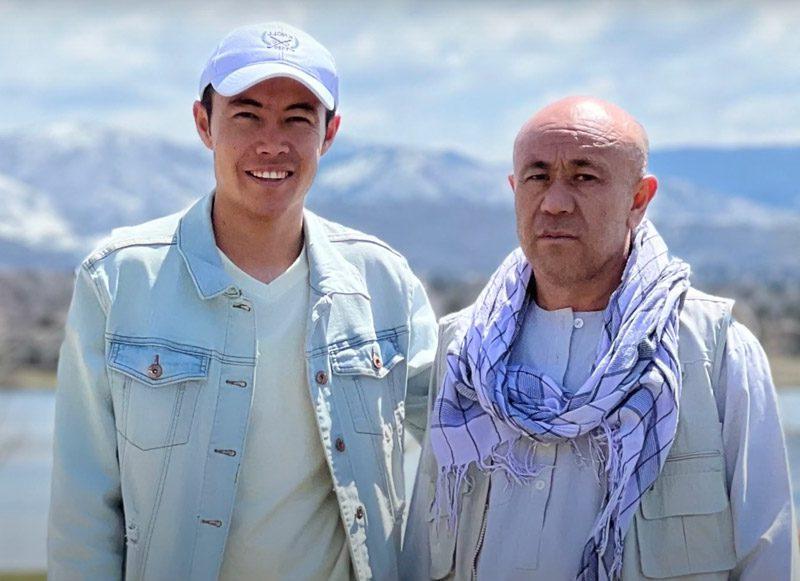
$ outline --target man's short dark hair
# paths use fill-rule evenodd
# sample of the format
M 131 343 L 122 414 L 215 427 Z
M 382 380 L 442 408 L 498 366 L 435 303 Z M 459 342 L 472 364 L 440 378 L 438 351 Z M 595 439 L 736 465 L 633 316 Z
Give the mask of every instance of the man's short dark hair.
M 201 99 L 201 104 L 205 109 L 210 120 L 212 112 L 212 108 L 213 94 L 216 92 L 211 84 L 208 84 L 204 90 Z M 326 109 L 325 120 L 326 129 L 336 113 L 335 109 L 332 110 Z

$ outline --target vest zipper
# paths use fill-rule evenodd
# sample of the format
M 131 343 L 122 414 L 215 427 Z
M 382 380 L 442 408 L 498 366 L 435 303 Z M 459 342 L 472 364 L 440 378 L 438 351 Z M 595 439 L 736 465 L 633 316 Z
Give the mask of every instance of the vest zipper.
M 486 498 L 484 506 L 480 532 L 474 553 L 472 563 L 472 579 L 477 581 L 477 573 L 478 561 L 484 540 L 487 526 L 487 516 L 488 512 L 491 486 L 491 478 L 489 478 L 487 489 Z

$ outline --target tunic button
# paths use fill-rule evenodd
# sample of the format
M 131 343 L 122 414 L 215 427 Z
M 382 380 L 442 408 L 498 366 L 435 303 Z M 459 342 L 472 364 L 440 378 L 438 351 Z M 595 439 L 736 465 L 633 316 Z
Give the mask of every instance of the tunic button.
M 335 443 L 335 447 L 338 452 L 344 452 L 346 447 L 344 441 L 341 437 L 337 437 Z
M 355 518 L 361 520 L 364 516 L 364 511 L 363 506 L 358 506 L 355 513 Z
M 580 329 L 584 326 L 584 322 L 582 318 L 576 318 L 574 321 L 574 328 L 579 329 Z
M 536 490 L 540 491 L 544 489 L 546 485 L 545 481 L 541 480 L 536 480 L 534 485 Z
M 323 385 L 327 384 L 328 380 L 328 374 L 321 370 L 316 373 L 315 379 L 318 384 Z

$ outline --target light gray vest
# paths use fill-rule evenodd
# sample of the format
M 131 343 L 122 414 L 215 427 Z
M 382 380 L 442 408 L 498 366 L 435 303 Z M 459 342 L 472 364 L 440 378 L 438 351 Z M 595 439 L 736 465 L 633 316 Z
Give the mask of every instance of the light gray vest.
M 690 289 L 685 298 L 680 318 L 679 355 L 683 379 L 677 434 L 663 469 L 655 484 L 644 496 L 625 540 L 622 577 L 624 581 L 647 579 L 715 580 L 726 579 L 736 563 L 722 439 L 722 429 L 713 389 L 719 375 L 731 313 L 732 301 L 712 296 Z M 436 579 L 469 579 L 472 575 L 471 556 L 478 541 L 488 492 L 488 477 L 476 470 L 470 497 L 462 506 L 457 532 L 432 522 L 430 531 L 431 575 Z M 440 340 L 446 346 L 463 325 L 464 318 L 457 315 L 443 319 Z M 444 349 L 439 349 L 433 383 L 438 389 L 444 370 Z
M 661 474 L 651 489 L 645 494 L 626 538 L 623 565 L 623 579 L 687 579 L 706 580 L 727 579 L 736 562 L 722 439 L 722 427 L 714 395 L 714 386 L 718 379 L 731 315 L 732 301 L 710 296 L 692 289 L 687 293 L 680 319 L 679 354 L 683 379 L 677 434 Z

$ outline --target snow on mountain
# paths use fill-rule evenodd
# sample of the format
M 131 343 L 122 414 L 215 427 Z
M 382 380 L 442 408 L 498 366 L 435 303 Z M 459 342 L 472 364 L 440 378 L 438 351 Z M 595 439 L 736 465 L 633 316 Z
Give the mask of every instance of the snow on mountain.
M 19 265 L 72 267 L 100 236 L 117 226 L 138 223 L 182 209 L 213 187 L 211 154 L 200 145 L 189 145 L 142 133 L 78 124 L 59 124 L 0 133 L 0 244 L 0 266 Z M 403 253 L 421 274 L 462 277 L 486 275 L 516 243 L 512 195 L 506 181 L 507 168 L 453 152 L 418 150 L 408 147 L 368 144 L 339 140 L 323 158 L 317 179 L 309 196 L 309 206 L 327 217 L 380 236 Z M 800 184 L 800 164 L 786 164 L 796 150 L 784 148 L 770 154 L 761 150 L 735 151 L 730 154 L 738 166 L 729 170 L 733 178 L 725 179 L 725 151 L 697 151 L 653 153 L 650 164 L 660 179 L 660 189 L 650 213 L 675 252 L 707 270 L 735 275 L 745 267 L 755 272 L 788 271 L 800 273 L 800 196 L 792 184 Z M 748 177 L 749 188 L 742 187 L 741 166 L 748 164 L 748 152 L 759 162 L 760 181 Z M 697 159 L 708 159 L 712 180 Z M 773 189 L 785 187 L 783 198 Z
M 46 195 L 53 208 L 73 227 L 73 231 L 80 236 L 102 235 L 112 227 L 144 221 L 156 216 L 174 212 L 211 188 L 212 182 L 209 157 L 201 148 L 193 148 L 144 134 L 72 124 L 58 124 L 30 130 L 21 130 L 0 134 L 0 174 L 5 174 Z
M 0 239 L 12 240 L 21 245 L 30 245 L 49 244 L 60 250 L 76 250 L 76 242 L 69 225 L 57 212 L 45 195 L 13 179 L 0 175 Z

